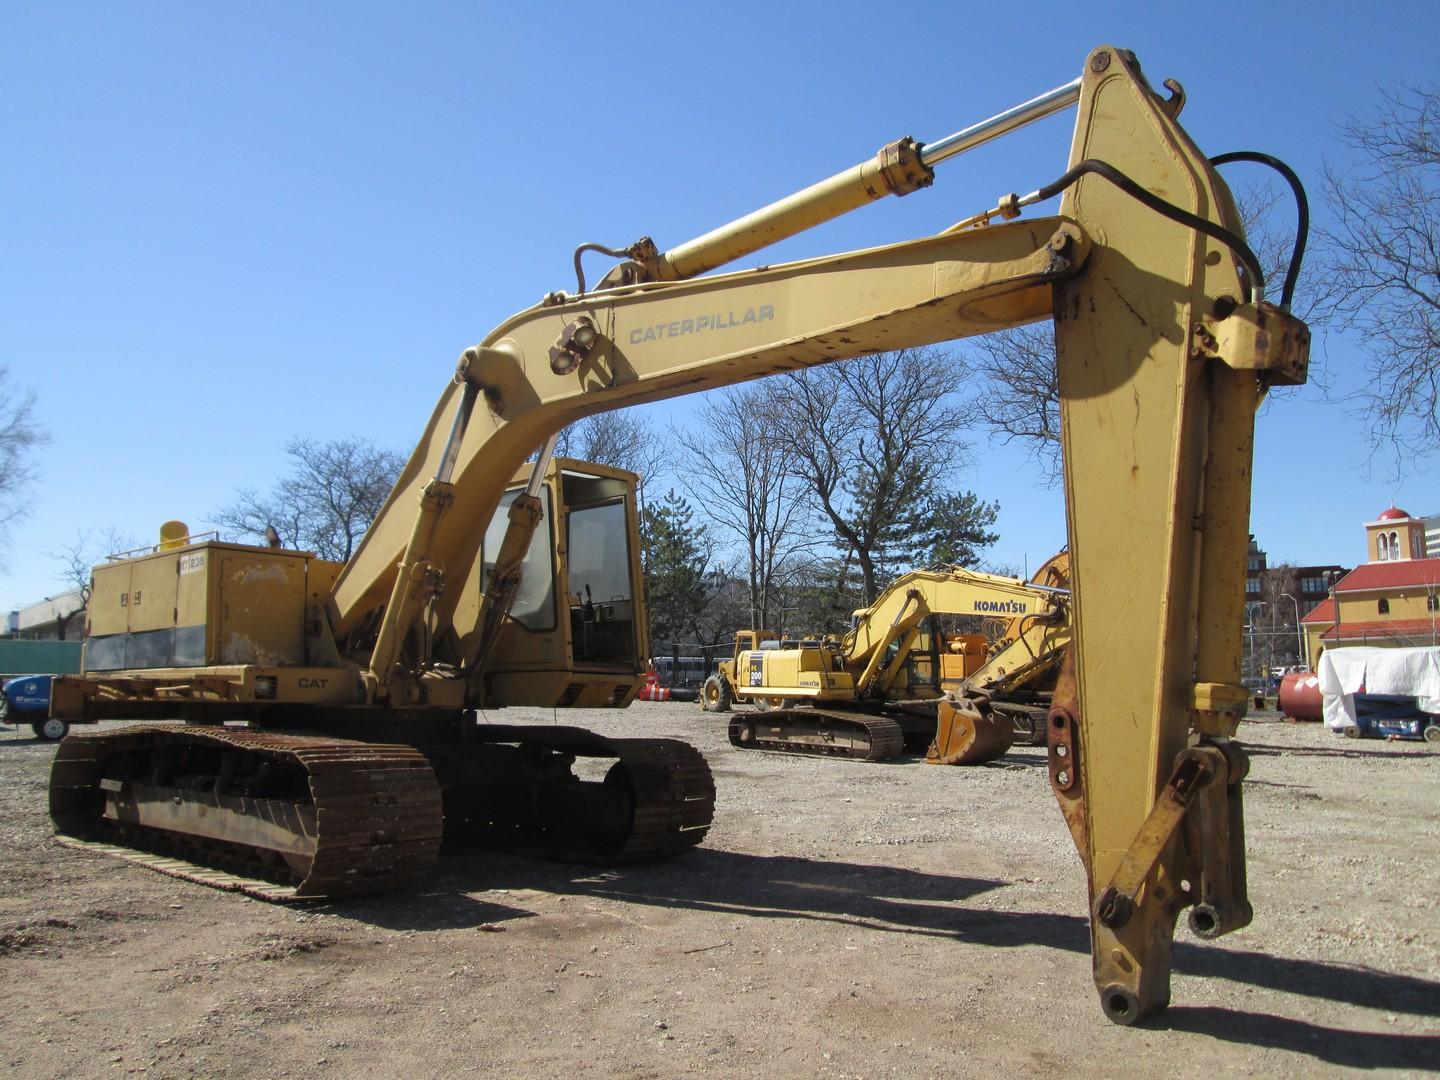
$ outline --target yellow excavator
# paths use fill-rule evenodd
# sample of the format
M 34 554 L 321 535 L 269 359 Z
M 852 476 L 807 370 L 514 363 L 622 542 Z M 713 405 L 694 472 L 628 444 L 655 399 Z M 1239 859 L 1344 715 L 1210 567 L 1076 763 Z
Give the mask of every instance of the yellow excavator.
M 577 728 L 499 725 L 490 709 L 507 704 L 570 705 L 628 701 L 638 676 L 609 661 L 629 604 L 632 641 L 640 635 L 637 591 L 611 601 L 596 584 L 619 576 L 606 539 L 631 512 L 624 498 L 606 503 L 604 475 L 577 468 L 576 495 L 593 517 L 559 519 L 571 467 L 551 462 L 556 433 L 585 416 L 888 349 L 921 346 L 1053 318 L 1061 403 L 1073 632 L 1047 714 L 1049 779 L 1085 868 L 1091 897 L 1093 976 L 1105 1015 L 1131 1024 L 1168 1004 L 1174 922 L 1186 908 L 1193 931 L 1209 939 L 1248 924 L 1241 788 L 1247 757 L 1233 738 L 1248 698 L 1238 676 L 1256 406 L 1269 386 L 1305 381 L 1308 329 L 1287 313 L 1300 244 L 1276 305 L 1218 168 L 1234 160 L 1277 162 L 1248 150 L 1208 157 L 1178 123 L 1186 98 L 1176 82 L 1157 92 L 1128 51 L 1103 45 L 1089 54 L 1077 79 L 933 143 L 900 138 L 857 166 L 666 251 L 645 237 L 624 249 L 581 245 L 574 290 L 552 292 L 464 351 L 396 486 L 351 559 L 341 567 L 292 552 L 188 542 L 119 568 L 111 601 L 127 613 L 110 626 L 106 668 L 54 681 L 50 710 L 64 719 L 180 717 L 190 722 L 71 735 L 58 748 L 50 786 L 51 813 L 62 835 L 186 873 L 234 874 L 235 887 L 326 895 L 395 886 L 425 872 L 445 827 L 531 850 L 626 861 L 685 849 L 708 828 L 714 788 L 702 758 L 678 741 L 606 739 Z M 878 198 L 925 190 L 944 161 L 1072 105 L 1077 114 L 1068 165 L 1054 179 L 960 218 L 942 233 L 857 251 L 715 274 L 707 273 Z M 599 251 L 617 262 L 589 287 L 581 259 Z M 572 768 L 582 756 L 611 762 L 600 779 Z M 565 566 L 569 581 L 537 590 L 532 577 Z M 1058 195 L 1058 211 L 1031 217 L 1026 210 Z M 595 582 L 575 576 L 582 551 Z
M 705 683 L 700 701 L 707 712 L 728 712 L 736 701 L 755 707 L 729 720 L 729 740 L 736 747 L 879 760 L 934 745 L 940 715 L 944 751 L 926 756 L 935 763 L 972 764 L 996 759 L 1011 747 L 1015 729 L 1014 714 L 980 706 L 1006 694 L 999 681 L 1020 662 L 1017 653 L 1002 661 L 1000 654 L 1037 646 L 1035 678 L 1043 678 L 1042 666 L 1058 671 L 1058 655 L 1069 638 L 1068 588 L 952 567 L 909 572 L 894 580 L 869 608 L 856 612 L 851 630 L 841 640 L 782 641 L 774 632 L 750 630 L 737 632 L 735 653 Z M 951 640 L 964 650 L 942 649 L 936 615 L 977 617 L 1000 621 L 1005 629 L 993 657 L 975 674 L 984 682 L 972 683 L 964 663 L 977 656 L 975 635 L 960 635 Z M 1033 641 L 1036 631 L 1047 636 L 1044 642 Z M 1034 679 L 1016 685 L 1030 688 Z
M 1016 614 L 1001 622 L 998 632 L 975 643 L 962 638 L 950 651 L 977 652 L 984 656 L 977 666 L 941 653 L 941 688 L 947 693 L 937 706 L 935 736 L 926 750 L 925 761 L 930 764 L 967 764 L 1001 755 L 1015 740 L 1034 747 L 1048 745 L 1048 714 L 1061 665 L 1072 635 L 1068 551 L 1061 551 L 1041 566 L 1031 579 L 1031 588 L 1055 598 L 1050 608 L 1037 614 Z M 1008 736 L 1004 720 L 1010 721 Z

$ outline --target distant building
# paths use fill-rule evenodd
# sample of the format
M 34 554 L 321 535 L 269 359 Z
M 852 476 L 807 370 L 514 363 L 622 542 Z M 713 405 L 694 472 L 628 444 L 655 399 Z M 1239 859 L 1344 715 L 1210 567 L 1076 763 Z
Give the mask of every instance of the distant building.
M 1424 525 L 1425 545 L 1425 553 L 1428 558 L 1440 557 L 1440 514 L 1435 514 L 1420 519 Z
M 1245 598 L 1248 604 L 1263 600 L 1263 578 L 1267 569 L 1267 553 L 1259 547 L 1255 537 L 1250 534 L 1247 554 Z
M 1430 555 L 1426 521 L 1393 506 L 1365 525 L 1368 561 L 1334 583 L 1332 595 L 1303 618 L 1310 663 L 1314 669 L 1323 649 L 1359 645 L 1397 647 L 1440 644 L 1440 557 Z
M 1285 594 L 1294 595 L 1302 613 L 1328 597 L 1332 585 L 1348 573 L 1349 569 L 1337 564 L 1305 566 L 1268 566 L 1268 556 L 1251 534 L 1249 541 L 1245 597 L 1247 603 L 1274 603 Z
M 1351 569 L 1335 564 L 1330 565 L 1297 567 L 1293 569 L 1299 591 L 1298 596 L 1300 612 L 1307 612 L 1327 599 L 1333 586 L 1349 573 Z
M 13 610 L 6 614 L 2 637 L 35 640 L 78 640 L 84 635 L 84 601 L 81 591 L 77 589 L 64 592 L 23 608 Z

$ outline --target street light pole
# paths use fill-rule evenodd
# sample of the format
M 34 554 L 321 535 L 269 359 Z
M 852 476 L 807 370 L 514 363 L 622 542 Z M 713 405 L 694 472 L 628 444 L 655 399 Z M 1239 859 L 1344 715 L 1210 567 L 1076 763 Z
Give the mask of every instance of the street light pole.
M 1249 640 L 1249 656 L 1251 677 L 1258 677 L 1255 655 L 1255 611 L 1266 606 L 1264 601 L 1247 601 L 1245 605 L 1246 617 L 1246 627 Z
M 1297 637 L 1297 662 L 1308 666 L 1308 658 L 1306 654 L 1300 620 L 1300 615 L 1298 601 L 1292 594 L 1284 593 L 1283 597 L 1291 599 L 1295 609 Z

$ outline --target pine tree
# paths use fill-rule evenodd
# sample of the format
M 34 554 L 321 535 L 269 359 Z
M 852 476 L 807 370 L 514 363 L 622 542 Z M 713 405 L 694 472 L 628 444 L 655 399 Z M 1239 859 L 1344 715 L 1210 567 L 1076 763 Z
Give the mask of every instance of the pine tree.
M 678 640 L 694 641 L 699 637 L 698 622 L 709 597 L 708 580 L 712 550 L 704 526 L 695 525 L 693 511 L 685 500 L 670 489 L 661 500 L 652 500 L 642 513 L 641 540 L 644 557 L 645 588 L 651 640 L 655 649 Z

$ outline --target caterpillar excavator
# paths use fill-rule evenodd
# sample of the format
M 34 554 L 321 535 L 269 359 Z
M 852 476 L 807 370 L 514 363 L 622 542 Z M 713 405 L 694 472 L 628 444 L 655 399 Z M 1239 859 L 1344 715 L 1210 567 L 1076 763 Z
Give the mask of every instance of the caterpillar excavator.
M 714 787 L 701 756 L 678 741 L 606 739 L 577 728 L 492 724 L 494 707 L 626 703 L 639 677 L 617 644 L 640 637 L 639 590 L 614 599 L 597 590 L 622 564 L 602 537 L 632 512 L 598 471 L 551 462 L 555 433 L 581 417 L 882 350 L 954 340 L 1048 318 L 1055 320 L 1071 577 L 1072 635 L 1047 713 L 1049 780 L 1085 868 L 1091 900 L 1093 977 L 1105 1015 L 1128 1025 L 1168 1004 L 1174 922 L 1184 910 L 1198 935 L 1212 939 L 1249 923 L 1241 790 L 1247 759 L 1234 737 L 1248 698 L 1238 676 L 1255 410 L 1270 385 L 1304 382 L 1309 332 L 1287 312 L 1301 245 L 1275 305 L 1218 168 L 1234 160 L 1278 162 L 1247 150 L 1209 158 L 1178 123 L 1186 96 L 1173 80 L 1157 92 L 1128 51 L 1105 45 L 1088 54 L 1079 78 L 934 143 L 902 138 L 854 167 L 678 246 L 579 247 L 574 290 L 551 292 L 464 351 L 399 480 L 351 559 L 339 566 L 297 553 L 187 542 L 118 567 L 109 626 L 93 614 L 87 673 L 55 680 L 52 716 L 186 719 L 69 736 L 57 752 L 49 791 L 52 816 L 62 835 L 189 873 L 234 874 L 239 887 L 334 895 L 412 882 L 433 861 L 441 832 L 452 828 L 528 850 L 626 861 L 685 850 L 707 830 Z M 889 194 L 917 197 L 941 164 L 1024 124 L 1073 106 L 1077 117 L 1067 167 L 1052 181 L 965 216 L 939 234 L 838 254 L 709 274 L 774 242 Z M 586 285 L 582 257 L 599 251 L 616 260 L 594 288 Z M 602 776 L 574 768 L 583 757 L 607 763 Z M 533 584 L 566 566 L 569 580 Z M 1029 209 L 1059 195 L 1055 213 Z
M 729 720 L 729 742 L 740 748 L 880 760 L 935 744 L 938 715 L 944 735 L 944 751 L 926 756 L 935 763 L 971 764 L 994 760 L 1011 748 L 1015 730 L 1014 714 L 987 707 L 1006 692 L 1001 682 L 1024 648 L 1038 648 L 1026 687 L 1058 668 L 1058 657 L 1069 637 L 1068 589 L 954 567 L 908 572 L 889 585 L 870 607 L 855 613 L 852 629 L 839 641 L 782 642 L 773 632 L 748 630 L 737 633 L 735 655 L 707 680 L 701 695 L 706 711 L 727 712 L 735 701 L 755 706 Z M 984 682 L 972 684 L 965 676 L 963 660 L 974 655 L 975 636 L 961 636 L 964 652 L 941 651 L 938 615 L 1001 617 L 1005 628 L 993 657 L 976 673 Z M 1063 564 L 1063 554 L 1045 565 L 1049 571 Z M 938 696 L 946 682 L 955 684 L 946 696 Z M 960 678 L 954 678 L 953 665 L 961 660 Z M 1033 640 L 1036 630 L 1046 638 L 1042 643 Z

